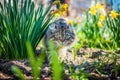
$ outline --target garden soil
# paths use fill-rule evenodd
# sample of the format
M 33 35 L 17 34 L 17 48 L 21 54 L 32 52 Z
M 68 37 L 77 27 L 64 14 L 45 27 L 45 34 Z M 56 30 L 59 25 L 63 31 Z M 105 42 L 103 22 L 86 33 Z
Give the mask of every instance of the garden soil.
M 89 73 L 88 79 L 91 80 L 120 80 L 120 60 L 119 58 L 115 59 L 117 60 L 117 65 L 118 63 L 116 70 L 117 70 L 117 74 L 114 73 L 116 73 L 114 69 L 115 67 L 114 60 L 112 58 L 112 53 L 110 51 L 97 49 L 91 48 L 80 48 L 77 52 L 77 54 L 72 55 L 72 51 L 68 50 L 67 55 L 62 57 L 64 58 L 62 59 L 65 64 L 64 70 L 65 76 L 64 74 L 64 79 L 62 80 L 76 80 L 70 75 L 69 66 L 71 66 L 73 70 L 73 72 L 77 74 L 77 72 L 78 72 L 82 69 L 84 72 Z M 32 80 L 31 72 L 31 68 L 30 65 L 29 60 L 10 60 L 12 61 L 1 59 L 0 62 L 0 80 L 18 80 L 18 78 L 16 74 L 14 74 L 11 68 L 13 65 L 16 66 L 17 66 L 21 69 L 24 74 L 24 75 L 27 79 L 28 80 Z M 49 63 L 47 62 L 48 61 L 44 62 L 40 77 L 41 79 L 42 80 L 51 80 L 51 72 Z M 119 55 L 119 51 L 117 51 L 118 56 Z M 103 60 L 103 64 L 102 64 L 98 64 L 101 62 L 102 63 Z

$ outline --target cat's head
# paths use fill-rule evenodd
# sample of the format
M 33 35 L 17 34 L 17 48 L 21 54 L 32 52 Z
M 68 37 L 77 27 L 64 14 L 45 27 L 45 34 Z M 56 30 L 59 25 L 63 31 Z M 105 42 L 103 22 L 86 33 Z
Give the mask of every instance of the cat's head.
M 75 35 L 73 27 L 69 24 L 68 25 L 68 20 L 64 18 L 59 18 L 49 26 L 50 31 L 49 29 L 50 33 L 50 38 L 55 42 L 58 44 L 67 45 L 71 44 L 74 40 L 75 39 Z

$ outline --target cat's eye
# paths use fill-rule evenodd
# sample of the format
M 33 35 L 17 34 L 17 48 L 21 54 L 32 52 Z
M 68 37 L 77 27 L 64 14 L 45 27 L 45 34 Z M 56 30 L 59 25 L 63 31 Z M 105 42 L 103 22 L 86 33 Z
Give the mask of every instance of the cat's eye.
M 55 25 L 55 29 L 57 29 L 57 25 Z
M 67 28 L 69 28 L 69 25 L 67 25 Z

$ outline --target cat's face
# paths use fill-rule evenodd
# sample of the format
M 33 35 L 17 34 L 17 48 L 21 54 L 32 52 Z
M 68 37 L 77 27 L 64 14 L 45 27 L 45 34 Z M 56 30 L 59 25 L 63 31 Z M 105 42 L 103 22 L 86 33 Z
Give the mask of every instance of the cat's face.
M 71 25 L 69 24 L 68 23 L 65 19 L 61 18 L 57 20 L 49 27 L 50 29 L 50 39 L 55 43 L 59 45 L 65 45 L 65 46 L 69 45 L 73 42 L 75 38 L 75 34 L 73 29 Z

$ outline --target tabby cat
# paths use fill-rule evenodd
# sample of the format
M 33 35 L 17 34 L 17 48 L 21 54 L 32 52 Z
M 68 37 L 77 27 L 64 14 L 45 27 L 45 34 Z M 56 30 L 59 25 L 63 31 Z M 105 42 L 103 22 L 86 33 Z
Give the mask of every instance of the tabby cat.
M 47 51 L 48 49 L 49 51 L 47 42 L 50 40 L 52 41 L 55 46 L 56 49 L 60 48 L 59 49 L 59 55 L 63 56 L 62 57 L 66 55 L 66 52 L 69 47 L 70 47 L 73 42 L 75 42 L 76 38 L 76 36 L 73 28 L 71 24 L 69 24 L 67 19 L 62 17 L 60 18 L 59 18 L 56 20 L 50 25 L 49 26 L 47 31 L 45 35 L 44 42 L 47 49 Z

